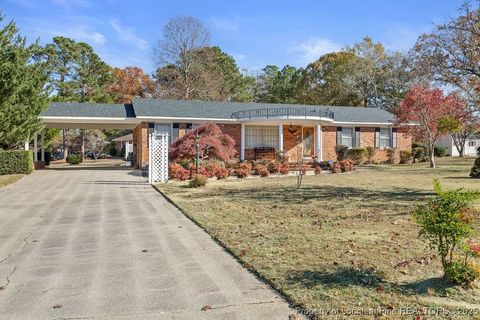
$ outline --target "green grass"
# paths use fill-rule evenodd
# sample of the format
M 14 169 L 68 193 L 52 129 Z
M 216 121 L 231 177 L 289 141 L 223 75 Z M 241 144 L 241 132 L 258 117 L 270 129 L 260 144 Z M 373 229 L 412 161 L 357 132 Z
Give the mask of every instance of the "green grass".
M 10 175 L 0 175 L 0 188 L 16 182 L 22 178 L 24 176 L 21 174 L 12 174 Z
M 468 178 L 468 174 L 474 159 L 439 158 L 437 169 L 429 169 L 427 164 L 362 167 L 352 174 L 305 176 L 303 186 L 298 191 L 295 177 L 281 177 L 254 179 L 211 181 L 203 188 L 186 188 L 187 182 L 174 182 L 156 186 L 210 234 L 235 254 L 246 266 L 259 274 L 297 305 L 313 310 L 340 308 L 349 309 L 410 306 L 480 307 L 480 290 L 474 289 L 448 288 L 441 279 L 441 266 L 435 253 L 427 249 L 425 241 L 418 237 L 418 229 L 409 214 L 415 205 L 431 196 L 433 179 L 438 178 L 445 189 L 460 188 L 479 190 L 478 180 Z M 411 314 L 404 319 L 412 319 Z

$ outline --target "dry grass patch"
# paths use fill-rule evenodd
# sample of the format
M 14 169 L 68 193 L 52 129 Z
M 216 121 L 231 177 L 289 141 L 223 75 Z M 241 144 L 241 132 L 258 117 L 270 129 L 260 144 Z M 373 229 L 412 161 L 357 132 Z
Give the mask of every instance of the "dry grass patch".
M 314 310 L 338 308 L 352 309 L 381 307 L 389 309 L 404 306 L 425 306 L 440 305 L 452 308 L 460 306 L 480 307 L 480 292 L 476 290 L 450 289 L 441 282 L 441 266 L 434 252 L 428 250 L 424 241 L 418 238 L 418 229 L 412 220 L 410 213 L 415 204 L 432 194 L 432 180 L 438 178 L 445 189 L 455 188 L 478 189 L 478 181 L 467 177 L 474 159 L 440 159 L 438 169 L 429 169 L 425 163 L 410 165 L 364 167 L 351 174 L 310 176 L 305 176 L 303 187 L 297 191 L 294 177 L 213 181 L 204 188 L 195 189 L 185 188 L 186 183 L 174 182 L 157 186 L 187 214 L 227 247 L 249 267 L 254 269 L 296 304 Z
M 16 182 L 22 178 L 24 176 L 21 174 L 13 174 L 11 175 L 0 175 L 0 188 Z

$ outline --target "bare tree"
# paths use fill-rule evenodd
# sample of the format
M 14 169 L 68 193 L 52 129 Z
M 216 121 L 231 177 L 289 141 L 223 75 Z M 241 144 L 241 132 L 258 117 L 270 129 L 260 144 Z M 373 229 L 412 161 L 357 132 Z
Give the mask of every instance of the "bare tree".
M 208 46 L 210 38 L 209 32 L 202 22 L 196 18 L 189 16 L 178 16 L 170 20 L 165 26 L 163 30 L 163 36 L 155 49 L 155 56 L 158 69 L 164 71 L 162 75 L 175 82 L 170 81 L 169 84 L 175 83 L 173 88 L 166 87 L 165 89 L 171 89 L 176 91 L 175 93 L 179 98 L 188 99 L 195 89 L 194 82 L 195 73 L 194 70 L 197 63 L 194 52 L 198 49 Z

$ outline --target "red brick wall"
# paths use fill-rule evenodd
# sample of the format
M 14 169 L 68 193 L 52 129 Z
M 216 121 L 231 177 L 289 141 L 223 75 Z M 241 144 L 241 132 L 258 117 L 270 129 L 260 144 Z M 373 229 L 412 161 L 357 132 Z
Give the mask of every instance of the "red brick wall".
M 323 160 L 335 160 L 336 158 L 335 150 L 336 140 L 336 127 L 322 127 Z M 360 147 L 364 148 L 368 146 L 375 146 L 375 127 L 360 127 Z M 408 135 L 404 129 L 400 128 L 397 131 L 397 153 L 402 150 L 411 150 L 412 137 Z M 382 162 L 387 160 L 387 158 L 385 150 L 376 149 L 376 152 L 373 160 L 376 162 Z
M 336 127 L 328 126 L 326 127 L 322 127 L 322 154 L 323 160 L 335 160 L 336 158 L 335 148 L 336 144 Z
M 133 147 L 134 167 L 138 169 L 142 169 L 144 167 L 148 164 L 148 122 L 141 122 L 133 131 Z

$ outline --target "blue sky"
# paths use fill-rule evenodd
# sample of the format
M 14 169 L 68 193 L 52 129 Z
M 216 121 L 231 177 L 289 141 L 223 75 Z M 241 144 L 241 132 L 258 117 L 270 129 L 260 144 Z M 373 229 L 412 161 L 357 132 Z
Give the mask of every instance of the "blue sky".
M 430 31 L 433 25 L 455 16 L 463 0 L 352 0 L 334 1 L 320 0 L 302 1 L 298 0 L 214 1 L 172 0 L 168 1 L 140 0 L 133 1 L 105 0 L 0 0 L 0 10 L 8 20 L 14 19 L 24 35 L 30 40 L 40 38 L 41 43 L 50 42 L 53 36 L 60 35 L 89 43 L 106 62 L 113 66 L 123 67 L 129 65 L 141 66 L 146 72 L 153 72 L 153 48 L 161 36 L 162 28 L 170 18 L 179 15 L 190 15 L 201 19 L 211 32 L 211 45 L 217 45 L 236 59 L 239 66 L 254 73 L 268 64 L 303 66 L 316 59 L 322 54 L 340 49 L 346 45 L 352 45 L 367 35 L 384 44 L 390 50 L 408 50 L 414 43 L 419 34 Z

